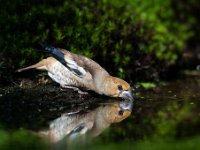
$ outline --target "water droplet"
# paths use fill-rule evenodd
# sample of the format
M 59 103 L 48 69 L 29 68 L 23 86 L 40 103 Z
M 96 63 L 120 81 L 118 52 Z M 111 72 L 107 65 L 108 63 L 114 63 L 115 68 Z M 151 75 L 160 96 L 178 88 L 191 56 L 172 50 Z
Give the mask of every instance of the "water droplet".
M 200 65 L 197 65 L 196 68 L 199 72 L 200 70 Z

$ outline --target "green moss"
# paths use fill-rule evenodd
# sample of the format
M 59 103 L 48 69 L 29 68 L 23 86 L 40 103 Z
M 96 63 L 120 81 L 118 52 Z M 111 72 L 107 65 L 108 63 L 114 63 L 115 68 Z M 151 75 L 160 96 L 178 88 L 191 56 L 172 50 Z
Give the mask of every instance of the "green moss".
M 151 89 L 156 87 L 156 84 L 151 82 L 141 82 L 140 84 L 143 88 L 147 89 Z
M 186 41 L 195 33 L 190 28 L 192 23 L 194 23 L 196 18 L 192 16 L 187 16 L 184 22 L 178 18 L 182 17 L 177 15 L 178 7 L 174 9 L 172 0 L 165 1 L 159 0 L 134 0 L 113 0 L 109 1 L 105 0 L 92 1 L 86 0 L 80 1 L 76 0 L 58 1 L 51 0 L 47 1 L 21 1 L 9 0 L 0 5 L 0 25 L 1 29 L 0 40 L 0 49 L 2 50 L 3 56 L 9 59 L 10 63 L 15 69 L 42 59 L 42 55 L 33 48 L 40 42 L 46 42 L 53 46 L 65 48 L 79 54 L 82 54 L 92 58 L 99 62 L 111 72 L 120 76 L 128 77 L 137 74 L 137 73 L 151 77 L 151 72 L 160 71 L 159 67 L 166 67 L 170 64 L 175 64 L 186 45 Z M 150 70 L 147 74 L 143 72 Z

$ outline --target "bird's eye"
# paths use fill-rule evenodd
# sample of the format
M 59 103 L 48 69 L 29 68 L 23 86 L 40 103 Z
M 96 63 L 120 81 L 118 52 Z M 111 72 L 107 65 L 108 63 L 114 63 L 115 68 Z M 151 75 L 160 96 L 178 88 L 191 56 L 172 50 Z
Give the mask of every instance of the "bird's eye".
M 125 111 L 121 110 L 118 112 L 118 115 L 122 116 L 124 112 Z
M 123 90 L 122 85 L 118 85 L 118 90 L 121 91 Z

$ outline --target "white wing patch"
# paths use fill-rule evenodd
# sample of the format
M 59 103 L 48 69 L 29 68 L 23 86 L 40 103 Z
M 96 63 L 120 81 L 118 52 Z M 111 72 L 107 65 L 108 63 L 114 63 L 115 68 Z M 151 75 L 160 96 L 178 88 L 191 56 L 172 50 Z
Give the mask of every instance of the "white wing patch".
M 84 68 L 79 66 L 74 60 L 68 59 L 65 58 L 65 60 L 67 64 L 68 68 L 69 66 L 70 71 L 73 71 L 71 72 L 78 76 L 82 78 L 83 77 L 86 75 L 86 72 Z
M 76 116 L 68 116 L 62 115 L 62 116 L 56 119 L 52 122 L 51 121 L 49 128 L 50 126 L 50 132 L 53 137 L 54 137 L 54 140 L 58 141 L 63 139 L 66 136 L 68 136 L 73 139 L 74 138 L 78 136 L 86 134 L 88 130 L 90 130 L 93 126 L 93 122 L 89 121 L 86 121 L 85 118 L 79 118 L 75 115 Z

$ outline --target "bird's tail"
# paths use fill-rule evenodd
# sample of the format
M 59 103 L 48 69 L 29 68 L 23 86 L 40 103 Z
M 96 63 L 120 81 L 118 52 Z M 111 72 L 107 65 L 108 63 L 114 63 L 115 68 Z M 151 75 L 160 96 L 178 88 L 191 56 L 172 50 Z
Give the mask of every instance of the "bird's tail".
M 39 43 L 39 44 L 43 51 L 50 53 L 54 53 L 52 52 L 55 51 L 56 48 L 51 46 L 49 46 L 45 43 Z
M 42 46 L 43 51 L 47 52 L 51 54 L 59 61 L 63 64 L 65 64 L 66 63 L 64 58 L 64 54 L 57 48 L 50 46 L 48 46 L 48 45 L 44 43 L 40 43 L 41 48 Z
M 36 69 L 45 70 L 48 62 L 47 61 L 49 60 L 46 59 L 44 59 L 39 62 L 33 65 L 23 68 L 17 70 L 16 72 L 20 72 L 31 69 Z
M 80 77 L 82 77 L 82 75 L 86 73 L 85 72 L 82 68 L 81 72 L 80 69 L 81 68 L 80 66 L 78 70 L 77 67 L 78 66 L 76 62 L 72 59 L 71 61 L 71 58 L 67 60 L 65 60 L 65 56 L 62 51 L 58 48 L 53 47 L 49 46 L 45 45 L 47 44 L 41 43 L 40 44 L 44 50 L 45 51 L 52 54 L 54 58 L 55 58 L 67 68 L 71 71 L 76 75 Z

